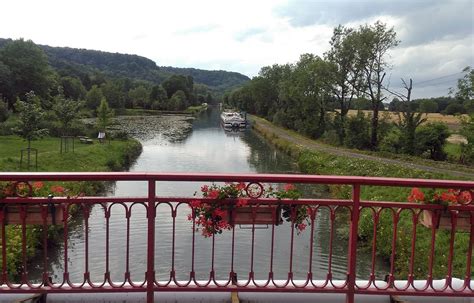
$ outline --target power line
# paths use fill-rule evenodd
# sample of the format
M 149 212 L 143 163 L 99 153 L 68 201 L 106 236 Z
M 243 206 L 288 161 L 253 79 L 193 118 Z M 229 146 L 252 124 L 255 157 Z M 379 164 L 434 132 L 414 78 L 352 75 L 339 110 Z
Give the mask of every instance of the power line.
M 449 79 L 451 80 L 447 80 L 435 83 L 429 83 L 422 85 L 418 85 L 420 84 L 415 82 L 414 85 L 416 87 L 425 87 L 436 86 L 444 84 L 448 84 L 448 83 L 452 84 L 456 84 L 456 82 L 454 82 L 458 79 Z M 421 82 L 419 83 L 424 83 L 422 82 Z
M 465 73 L 463 72 L 458 72 L 456 73 L 447 75 L 431 79 L 422 81 L 420 82 L 416 82 L 417 85 L 429 82 L 436 80 L 442 79 L 450 77 L 461 74 Z

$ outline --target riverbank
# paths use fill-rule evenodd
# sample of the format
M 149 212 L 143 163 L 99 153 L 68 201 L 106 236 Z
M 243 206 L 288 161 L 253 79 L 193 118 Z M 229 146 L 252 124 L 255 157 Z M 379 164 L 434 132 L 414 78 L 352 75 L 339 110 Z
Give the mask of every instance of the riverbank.
M 439 161 L 435 161 L 402 155 L 362 151 L 333 146 L 316 141 L 303 136 L 293 131 L 281 128 L 259 117 L 251 116 L 252 122 L 258 132 L 287 152 L 298 154 L 301 150 L 306 150 L 341 156 L 345 158 L 365 160 L 376 163 L 377 165 L 394 164 L 396 167 L 401 166 L 422 172 L 426 172 L 444 175 L 452 176 L 452 178 L 461 178 L 474 179 L 474 168 L 468 166 Z
M 141 143 L 134 139 L 106 141 L 104 144 L 94 140 L 92 144 L 83 144 L 75 142 L 73 152 L 71 141 L 68 153 L 59 153 L 60 139 L 49 137 L 33 142 L 32 147 L 38 149 L 38 170 L 35 169 L 33 160 L 33 166 L 29 169 L 24 165 L 20 168 L 20 150 L 26 146 L 26 141 L 16 136 L 0 136 L 0 171 L 34 171 L 57 172 L 75 172 L 110 171 L 127 170 L 142 151 Z M 21 226 L 6 225 L 7 257 L 8 274 L 13 275 L 22 264 L 22 251 L 21 246 L 22 238 Z M 85 193 L 87 195 L 96 195 L 105 189 L 105 184 L 94 182 L 86 182 L 74 183 L 62 182 L 60 186 L 71 190 L 71 194 Z M 27 248 L 26 253 L 28 259 L 34 256 L 38 247 L 42 242 L 43 231 L 41 226 L 28 225 L 26 229 Z M 60 233 L 60 228 L 56 226 L 50 226 L 48 232 L 53 236 Z M 48 186 L 54 185 L 48 182 Z
M 169 115 L 193 115 L 195 116 L 208 109 L 208 105 L 197 105 L 195 106 L 191 106 L 186 109 L 182 111 L 157 110 L 151 109 L 145 109 L 137 108 L 131 109 L 127 108 L 119 115 L 128 116 L 146 116 Z
M 292 156 L 297 162 L 300 169 L 303 173 L 326 175 L 345 175 L 414 178 L 435 179 L 462 179 L 473 180 L 462 172 L 449 173 L 442 169 L 437 168 L 425 170 L 417 166 L 378 157 L 374 159 L 367 157 L 367 155 L 349 154 L 344 150 L 337 150 L 333 147 L 328 147 L 276 126 L 260 118 L 253 117 L 253 129 L 277 147 Z M 412 229 L 411 214 L 402 211 L 397 231 L 403 236 L 397 237 L 397 257 L 394 262 L 398 279 L 406 279 L 409 267 L 409 258 L 411 250 L 411 236 Z M 418 224 L 415 261 L 415 278 L 426 278 L 427 270 L 426 256 L 430 253 L 431 231 Z M 383 258 L 389 261 L 392 250 L 393 224 L 391 215 L 387 212 L 383 212 L 377 229 L 377 250 Z M 442 278 L 448 273 L 446 267 L 450 242 L 450 233 L 446 230 L 437 230 L 433 277 Z M 366 200 L 393 201 L 407 201 L 410 189 L 406 188 L 388 188 L 364 186 L 361 192 L 361 199 Z M 468 233 L 458 233 L 454 242 L 454 249 L 457 253 L 453 268 L 453 275 L 463 278 L 465 274 L 465 264 L 467 264 L 467 250 L 470 242 Z M 362 239 L 373 239 L 373 217 L 367 213 L 360 219 L 359 232 Z M 350 187 L 332 186 L 328 188 L 332 196 L 336 198 L 350 198 Z M 364 242 L 370 248 L 370 242 Z

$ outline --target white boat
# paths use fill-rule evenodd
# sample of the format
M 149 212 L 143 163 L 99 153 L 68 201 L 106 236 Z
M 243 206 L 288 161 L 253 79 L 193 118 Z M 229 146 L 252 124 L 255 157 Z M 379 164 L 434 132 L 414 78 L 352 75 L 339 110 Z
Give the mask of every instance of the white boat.
M 221 121 L 225 129 L 226 128 L 245 128 L 247 123 L 245 118 L 243 118 L 241 114 L 236 112 L 222 112 L 221 117 Z

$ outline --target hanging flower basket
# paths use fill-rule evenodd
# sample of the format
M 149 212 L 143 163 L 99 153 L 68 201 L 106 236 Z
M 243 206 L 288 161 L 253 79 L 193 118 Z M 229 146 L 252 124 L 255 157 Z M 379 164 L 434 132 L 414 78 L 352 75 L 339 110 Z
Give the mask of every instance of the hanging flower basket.
M 281 205 L 277 204 L 265 203 L 265 200 L 258 202 L 259 197 L 296 200 L 302 195 L 292 184 L 286 184 L 283 190 L 275 191 L 269 185 L 265 190 L 263 185 L 259 183 L 250 183 L 246 184 L 242 183 L 227 183 L 223 186 L 212 184 L 211 186 L 205 185 L 201 187 L 201 193 L 204 199 L 197 199 L 190 202 L 189 205 L 192 209 L 192 213 L 188 215 L 188 220 L 193 222 L 196 231 L 200 231 L 204 237 L 210 237 L 216 234 L 221 234 L 225 229 L 230 230 L 236 225 L 277 225 L 282 223 L 284 219 L 289 222 L 296 228 L 298 233 L 302 232 L 310 223 L 309 218 L 309 207 L 304 205 L 298 206 L 283 204 Z
M 237 207 L 229 211 L 228 216 L 228 221 L 230 225 L 270 225 L 278 225 L 282 222 L 281 215 L 281 207 L 276 206 L 272 205 L 262 205 L 256 206 L 245 206 Z
M 444 209 L 446 210 L 423 210 L 422 214 L 420 217 L 420 223 L 424 226 L 430 228 L 438 228 L 450 230 L 452 229 L 452 216 L 456 215 L 456 231 L 471 231 L 471 217 L 469 211 L 461 211 L 451 210 Z M 473 199 L 473 193 L 468 190 L 463 190 L 465 191 L 450 189 L 442 192 L 432 191 L 430 193 L 426 194 L 417 188 L 413 188 L 408 198 L 408 202 L 415 202 L 429 204 L 442 205 L 446 207 L 452 205 L 468 205 L 472 203 Z
M 434 212 L 429 210 L 423 210 L 421 219 L 420 223 L 426 227 L 431 228 L 433 227 L 437 229 L 439 228 L 443 229 L 452 230 L 451 218 L 452 220 L 451 212 L 447 211 Z M 471 231 L 470 217 L 469 212 L 457 212 L 456 227 L 456 231 Z
M 35 204 L 23 203 L 11 204 L 13 203 L 4 204 L 0 203 L 0 222 L 4 222 L 6 225 L 10 224 L 41 225 L 45 224 L 50 225 L 62 225 L 65 218 L 64 215 L 64 204 L 58 204 L 50 202 L 41 205 Z M 0 184 L 0 200 L 7 197 L 18 198 L 30 198 L 33 196 L 39 196 L 44 186 L 42 182 L 35 182 L 32 184 L 22 181 L 20 182 L 9 182 Z M 67 191 L 61 186 L 56 185 L 50 187 L 50 191 L 58 195 L 63 195 Z M 49 199 L 53 199 L 53 195 L 49 194 Z
M 10 205 L 3 207 L 1 211 L 3 215 L 4 219 L 6 225 L 11 224 L 17 224 L 21 225 L 24 221 L 26 225 L 42 225 L 45 223 L 48 225 L 62 225 L 64 220 L 64 214 L 62 205 L 55 205 L 51 204 L 41 205 L 21 205 L 17 204 L 15 205 Z M 44 216 L 46 217 L 44 220 Z

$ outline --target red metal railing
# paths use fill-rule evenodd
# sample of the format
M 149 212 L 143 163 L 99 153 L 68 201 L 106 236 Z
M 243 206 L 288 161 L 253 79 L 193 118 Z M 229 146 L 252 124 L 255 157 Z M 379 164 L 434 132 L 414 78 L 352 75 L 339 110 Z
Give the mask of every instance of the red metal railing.
M 155 292 L 168 291 L 322 292 L 346 294 L 347 302 L 354 302 L 354 295 L 361 294 L 431 296 L 474 296 L 473 285 L 474 202 L 447 206 L 403 202 L 371 201 L 361 200 L 361 193 L 368 187 L 409 188 L 413 187 L 463 190 L 472 193 L 474 182 L 461 181 L 327 176 L 249 174 L 96 173 L 0 173 L 0 181 L 20 182 L 41 181 L 141 181 L 147 184 L 147 193 L 134 197 L 73 197 L 53 198 L 9 197 L 0 199 L 1 247 L 2 259 L 0 285 L 0 292 L 16 293 L 93 292 L 147 292 L 148 302 L 152 302 Z M 200 185 L 215 182 L 239 182 L 277 185 L 287 183 L 300 184 L 310 187 L 320 185 L 344 186 L 352 188 L 350 199 L 338 199 L 305 197 L 297 200 L 279 199 L 273 197 L 249 199 L 250 208 L 257 209 L 263 205 L 287 206 L 293 209 L 305 206 L 308 210 L 309 226 L 301 233 L 294 227 L 295 215 L 291 215 L 291 221 L 279 225 L 271 224 L 263 231 L 255 224 L 248 224 L 243 231 L 237 227 L 206 239 L 196 230 L 195 222 L 186 220 L 186 216 L 193 211 L 187 206 L 197 198 L 190 195 L 171 197 L 160 195 L 160 184 L 169 182 L 192 184 L 198 191 Z M 434 215 L 436 225 L 440 212 L 448 212 L 451 231 L 443 231 L 434 226 L 427 228 L 420 225 L 424 210 Z M 31 233 L 40 233 L 36 259 L 36 278 L 31 278 L 32 262 L 28 257 L 31 247 L 27 239 Z M 61 212 L 59 233 L 63 239 L 50 239 L 51 203 Z M 31 229 L 28 223 L 31 208 L 39 205 L 42 223 Z M 20 260 L 17 273 L 11 272 L 12 253 L 19 250 Z M 19 212 L 20 225 L 8 225 L 13 208 Z M 468 218 L 468 228 L 462 233 L 457 231 L 461 218 Z M 391 237 L 391 247 L 380 247 L 381 235 Z M 409 251 L 402 252 L 398 246 L 401 240 L 411 242 Z M 124 271 L 117 269 L 115 257 L 122 250 L 120 261 Z M 382 249 L 391 256 L 383 261 L 378 257 Z M 81 249 L 73 248 L 72 237 L 80 240 Z M 439 261 L 443 261 L 441 265 L 443 279 L 437 282 Z M 449 247 L 448 251 L 439 252 L 440 242 Z M 365 223 L 365 230 L 373 229 L 372 234 L 360 234 Z M 426 264 L 419 264 L 420 253 L 427 259 Z M 388 232 L 380 230 L 386 226 L 387 219 L 390 227 Z M 202 202 L 211 202 L 211 198 L 198 198 Z M 14 245 L 8 237 L 18 237 Z M 207 259 L 202 258 L 203 250 L 208 253 Z M 98 242 L 96 234 L 102 234 L 102 240 Z M 101 257 L 96 251 L 104 251 Z M 210 271 L 202 273 L 207 266 Z M 404 264 L 409 268 L 398 268 Z

